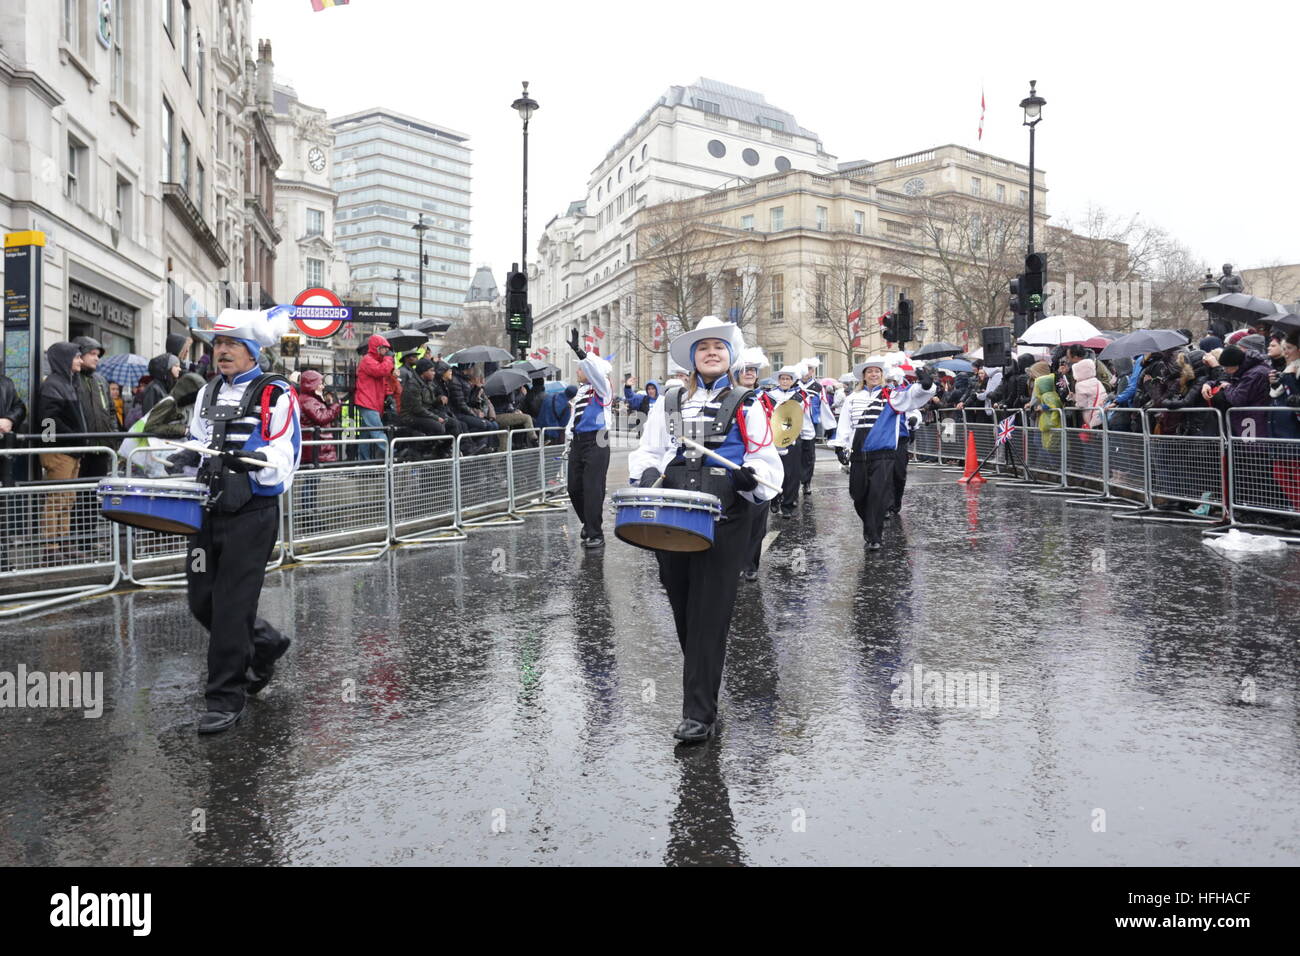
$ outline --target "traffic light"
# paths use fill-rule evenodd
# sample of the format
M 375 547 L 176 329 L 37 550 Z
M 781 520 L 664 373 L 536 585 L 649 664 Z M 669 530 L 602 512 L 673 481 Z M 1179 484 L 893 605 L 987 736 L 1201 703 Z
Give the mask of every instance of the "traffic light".
M 506 315 L 523 315 L 526 311 L 528 299 L 527 294 L 528 282 L 526 273 L 513 268 L 506 278 Z
M 895 329 L 900 347 L 905 346 L 912 338 L 913 302 L 900 293 L 897 305 L 897 313 L 895 325 Z
M 882 334 L 885 341 L 892 342 L 896 342 L 898 337 L 897 330 L 897 316 L 892 310 L 884 314 L 883 330 Z
M 1047 264 L 1047 257 L 1045 253 L 1030 253 L 1025 260 L 1025 272 L 1022 278 L 1021 286 L 1023 296 L 1027 306 L 1026 311 L 1033 319 L 1041 313 L 1044 296 L 1044 285 L 1046 280 Z
M 1010 280 L 1009 285 L 1009 310 L 1015 315 L 1022 316 L 1028 313 L 1027 296 L 1024 292 L 1024 277 L 1022 275 Z

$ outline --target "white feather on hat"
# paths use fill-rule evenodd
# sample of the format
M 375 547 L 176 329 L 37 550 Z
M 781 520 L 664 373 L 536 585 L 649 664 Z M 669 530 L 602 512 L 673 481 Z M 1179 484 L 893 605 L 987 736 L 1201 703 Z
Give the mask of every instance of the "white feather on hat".
M 754 346 L 745 349 L 739 353 L 734 363 L 733 368 L 751 367 L 761 369 L 770 365 L 761 347 Z
M 249 310 L 223 309 L 210 329 L 194 331 L 193 335 L 210 344 L 216 336 L 251 340 L 263 347 L 276 345 L 289 330 L 292 308 L 287 306 L 276 306 L 268 310 Z

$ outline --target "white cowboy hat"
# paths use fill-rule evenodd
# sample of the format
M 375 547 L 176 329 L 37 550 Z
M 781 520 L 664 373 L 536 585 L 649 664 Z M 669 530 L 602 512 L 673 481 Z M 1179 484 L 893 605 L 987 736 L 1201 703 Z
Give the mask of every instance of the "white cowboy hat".
M 594 364 L 595 368 L 603 374 L 607 380 L 612 372 L 612 363 L 607 359 L 594 353 L 589 352 L 583 361 Z
M 739 353 L 732 367 L 738 369 L 748 367 L 758 369 L 766 368 L 769 363 L 761 347 L 754 346 L 745 349 Z
M 694 365 L 692 354 L 695 344 L 704 339 L 713 338 L 720 339 L 729 345 L 732 362 L 745 348 L 742 332 L 736 324 L 719 319 L 717 316 L 704 316 L 695 329 L 679 334 L 670 344 L 670 357 L 685 369 L 692 369 Z
M 257 358 L 261 347 L 278 344 L 282 336 L 288 333 L 293 308 L 286 306 L 276 306 L 266 311 L 226 309 L 222 310 L 211 328 L 206 330 L 191 330 L 194 336 L 209 344 L 219 335 L 239 340 L 248 345 L 253 356 Z
M 779 376 L 788 374 L 796 380 L 800 378 L 802 366 L 798 365 L 786 365 L 776 372 L 776 376 L 779 380 Z
M 871 367 L 881 368 L 882 372 L 886 371 L 889 364 L 887 360 L 881 356 L 878 355 L 870 357 L 862 363 L 855 364 L 853 368 L 854 381 L 860 381 L 866 368 Z

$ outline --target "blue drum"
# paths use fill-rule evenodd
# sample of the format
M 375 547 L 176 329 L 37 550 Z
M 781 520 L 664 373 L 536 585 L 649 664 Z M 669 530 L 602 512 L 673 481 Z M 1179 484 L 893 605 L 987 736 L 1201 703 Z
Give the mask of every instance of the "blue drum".
M 97 488 L 103 516 L 111 520 L 136 527 L 165 533 L 196 534 L 201 527 L 204 509 L 210 495 L 207 484 L 185 479 L 155 479 L 132 477 L 110 477 L 100 481 Z
M 615 534 L 621 541 L 650 550 L 681 552 L 696 552 L 711 549 L 714 539 L 714 525 L 722 514 L 721 502 L 717 496 L 701 492 L 653 487 L 642 488 L 632 487 L 619 490 L 611 496 L 616 511 Z

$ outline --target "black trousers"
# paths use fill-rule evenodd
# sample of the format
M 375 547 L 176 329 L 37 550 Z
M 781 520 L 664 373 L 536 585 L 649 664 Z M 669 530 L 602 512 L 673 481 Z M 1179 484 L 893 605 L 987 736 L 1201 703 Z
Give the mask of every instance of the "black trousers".
M 902 503 L 907 477 L 909 441 L 900 439 L 896 452 L 895 465 L 893 477 L 893 496 L 892 507 L 895 512 L 901 512 Z
M 816 446 L 815 439 L 800 439 L 798 444 L 801 457 L 801 480 L 804 485 L 809 485 L 813 479 L 816 456 Z
M 793 510 L 799 499 L 799 489 L 802 465 L 801 452 L 802 441 L 797 441 L 787 448 L 781 457 L 783 470 L 782 494 L 780 498 L 780 504 L 781 510 L 789 511 Z
M 885 512 L 894 499 L 894 474 L 896 466 L 896 449 L 885 449 L 851 457 L 849 489 L 856 510 L 862 522 L 864 540 L 878 544 L 882 538 Z
M 275 503 L 265 507 L 256 499 L 234 514 L 208 511 L 198 534 L 191 536 L 185 564 L 189 604 L 193 616 L 209 631 L 208 670 L 205 698 L 209 710 L 232 712 L 242 709 L 246 698 L 246 672 L 250 665 L 262 670 L 283 642 L 281 634 L 256 614 L 267 565 L 277 537 L 280 513 Z
M 576 514 L 582 522 L 589 538 L 602 536 L 603 513 L 605 504 L 607 471 L 609 463 L 610 451 L 606 432 L 602 431 L 575 432 L 571 444 L 568 461 L 567 492 Z
M 661 582 L 667 593 L 684 659 L 682 717 L 708 724 L 715 720 L 725 658 L 726 642 L 737 593 L 739 573 L 747 557 L 753 524 L 749 511 L 757 507 L 740 498 L 727 511 L 727 520 L 715 524 L 714 545 L 708 550 L 696 552 L 657 552 Z
M 746 561 L 744 569 L 755 572 L 759 570 L 763 539 L 767 535 L 770 506 L 766 501 L 758 505 L 751 506 L 751 528 Z

